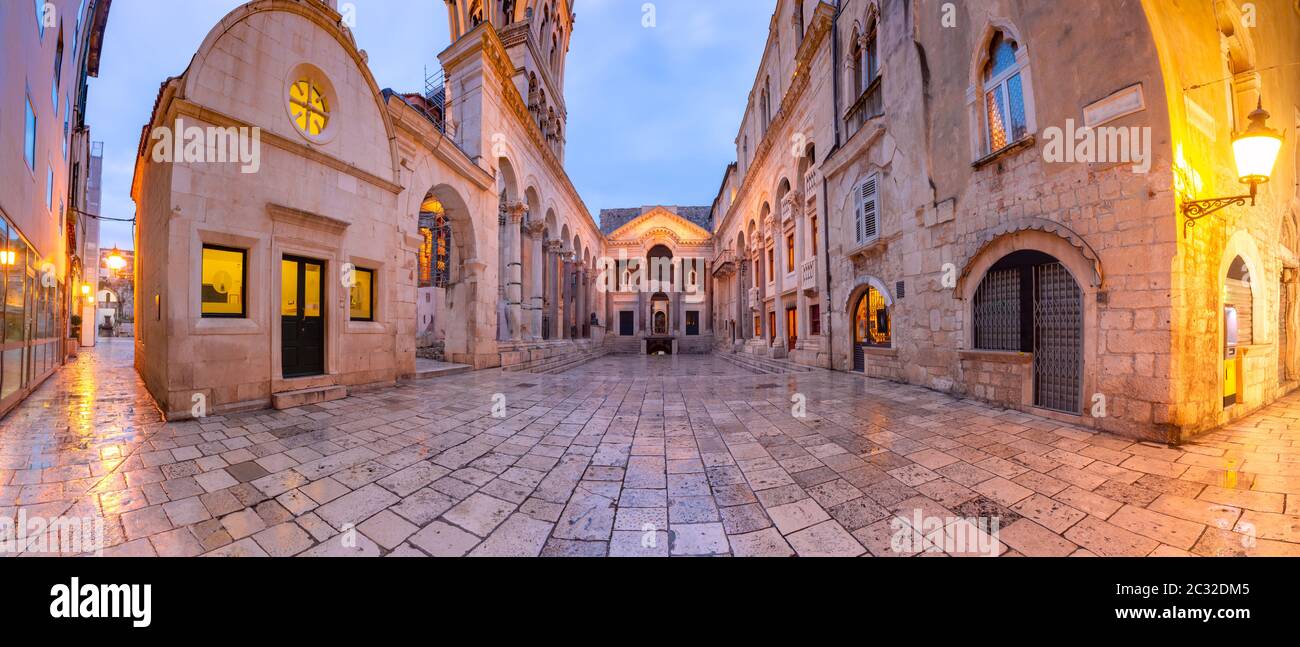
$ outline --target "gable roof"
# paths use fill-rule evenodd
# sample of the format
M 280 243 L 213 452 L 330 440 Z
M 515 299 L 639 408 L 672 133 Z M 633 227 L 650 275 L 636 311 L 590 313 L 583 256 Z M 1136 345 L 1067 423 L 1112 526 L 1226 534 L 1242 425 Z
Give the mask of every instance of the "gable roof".
M 607 236 L 636 220 L 657 210 L 662 210 L 702 229 L 710 233 L 712 229 L 712 208 L 695 206 L 645 206 L 637 208 L 604 209 L 600 211 L 600 229 Z

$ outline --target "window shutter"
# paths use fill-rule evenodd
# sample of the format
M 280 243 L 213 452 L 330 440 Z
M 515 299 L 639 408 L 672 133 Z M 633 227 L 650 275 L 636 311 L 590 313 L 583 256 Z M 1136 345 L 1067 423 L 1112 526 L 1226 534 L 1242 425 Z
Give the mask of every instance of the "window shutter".
M 859 201 L 860 205 L 858 219 L 857 240 L 858 244 L 864 244 L 878 238 L 879 203 L 878 194 L 878 175 L 871 175 L 861 186 Z
M 863 190 L 861 185 L 857 185 L 854 190 L 854 241 L 856 245 L 860 245 L 864 243 L 863 208 Z

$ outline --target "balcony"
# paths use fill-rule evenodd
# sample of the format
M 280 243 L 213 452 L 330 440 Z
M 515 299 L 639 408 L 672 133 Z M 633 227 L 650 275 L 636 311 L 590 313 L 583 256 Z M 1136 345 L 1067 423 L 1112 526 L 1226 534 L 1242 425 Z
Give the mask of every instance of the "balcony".
M 818 290 L 817 281 L 817 258 L 814 257 L 803 262 L 800 268 L 800 288 L 806 292 L 815 292 Z
M 815 204 L 819 190 L 820 175 L 816 169 L 810 169 L 805 175 L 803 180 L 804 184 L 804 196 L 806 204 Z
M 845 113 L 845 118 L 850 134 L 856 133 L 867 121 L 883 115 L 883 95 L 881 91 L 881 76 L 878 74 Z

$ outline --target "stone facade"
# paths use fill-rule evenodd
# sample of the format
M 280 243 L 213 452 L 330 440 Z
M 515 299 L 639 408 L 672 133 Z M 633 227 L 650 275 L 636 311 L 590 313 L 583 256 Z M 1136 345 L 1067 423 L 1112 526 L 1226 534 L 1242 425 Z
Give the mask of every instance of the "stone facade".
M 698 222 L 703 209 L 696 207 L 643 207 L 634 218 L 624 209 L 602 211 L 602 228 L 607 231 L 605 257 L 600 288 L 609 317 L 610 345 L 621 353 L 644 353 L 700 354 L 711 352 L 714 344 L 713 293 L 708 289 L 714 245 L 711 233 Z
M 570 29 L 573 12 L 562 2 L 555 16 L 521 6 L 483 16 L 450 2 L 453 44 L 439 56 L 447 75 L 435 112 L 428 97 L 380 91 L 333 1 L 256 0 L 233 10 L 205 41 L 187 71 L 163 84 L 151 122 L 143 134 L 133 193 L 140 215 L 137 313 L 137 368 L 170 419 L 266 406 L 300 391 L 338 392 L 338 387 L 366 388 L 415 374 L 422 217 L 432 209 L 444 215 L 450 231 L 435 343 L 448 361 L 486 368 L 526 361 L 539 345 L 553 354 L 593 334 L 589 307 L 596 302 L 592 277 L 602 237 L 562 169 L 564 118 L 562 91 L 563 50 L 539 58 L 540 43 Z M 157 155 L 156 143 L 179 120 L 206 133 L 225 128 L 260 130 L 260 160 L 255 164 Z M 231 250 L 245 258 L 244 308 L 237 316 L 212 317 L 203 304 L 215 287 L 204 284 L 204 246 Z M 283 267 L 290 259 L 307 259 L 307 274 L 321 267 L 322 313 L 292 331 L 281 309 L 304 312 L 288 291 L 297 273 Z M 323 368 L 288 371 L 285 335 L 323 361 Z M 369 276 L 370 308 L 358 316 L 357 271 Z M 303 112 L 299 83 L 324 99 Z M 323 325 L 321 350 L 297 336 Z M 529 97 L 532 79 L 541 79 L 551 91 Z
M 737 145 L 739 163 L 728 170 L 715 210 L 719 254 L 757 272 L 758 280 L 727 277 L 728 310 L 762 315 L 745 325 L 746 351 L 779 355 L 785 352 L 767 331 L 774 283 L 784 305 L 796 304 L 803 350 L 789 351 L 795 361 L 924 385 L 1123 434 L 1175 442 L 1250 412 L 1294 387 L 1297 322 L 1294 292 L 1297 201 L 1295 138 L 1288 136 L 1271 182 L 1262 186 L 1256 206 L 1232 208 L 1186 228 L 1179 206 L 1193 199 L 1239 194 L 1230 141 L 1262 99 L 1275 129 L 1288 129 L 1300 98 L 1297 77 L 1274 67 L 1299 58 L 1300 12 L 1289 1 L 1254 3 L 1248 16 L 1226 2 L 1175 10 L 1155 1 L 1101 9 L 1098 2 L 1069 3 L 1045 13 L 999 0 L 959 3 L 854 0 L 841 5 L 780 1 Z M 788 188 L 823 225 L 815 250 L 796 243 L 795 267 L 814 260 L 816 289 L 788 296 L 789 276 L 766 277 L 766 253 L 788 232 L 781 195 Z M 1253 294 L 1251 343 L 1239 349 L 1241 394 L 1225 407 L 1224 305 L 1225 283 L 1237 257 L 1244 261 Z M 1035 277 L 1022 290 L 1022 334 L 993 350 L 996 315 L 993 285 L 1006 272 Z M 1061 159 L 1052 143 L 1084 126 L 1109 127 L 1134 144 L 1110 157 Z M 857 344 L 858 304 L 868 294 L 879 295 L 889 312 L 886 349 Z M 821 335 L 804 336 L 814 304 L 821 305 Z M 990 128 L 989 92 L 1006 106 Z M 789 336 L 778 315 L 776 338 Z M 863 202 L 874 204 L 874 219 L 863 212 Z M 1279 292 L 1290 295 L 1279 313 Z

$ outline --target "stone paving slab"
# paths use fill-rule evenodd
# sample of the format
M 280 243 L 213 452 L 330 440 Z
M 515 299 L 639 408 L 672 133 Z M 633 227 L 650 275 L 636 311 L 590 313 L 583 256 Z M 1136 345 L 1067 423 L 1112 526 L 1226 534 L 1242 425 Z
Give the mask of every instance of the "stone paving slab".
M 487 371 L 423 380 L 286 411 L 259 411 L 164 424 L 133 371 L 130 340 L 113 340 L 82 354 L 0 423 L 0 516 L 97 517 L 105 520 L 105 555 L 184 556 L 828 556 L 1013 555 L 1215 556 L 1300 554 L 1300 393 L 1178 449 L 1138 442 L 912 387 L 830 372 L 758 376 L 716 357 L 604 357 L 561 375 L 521 375 Z M 794 418 L 789 404 L 794 394 L 807 396 L 807 417 Z M 506 395 L 506 417 L 492 417 L 495 394 Z

